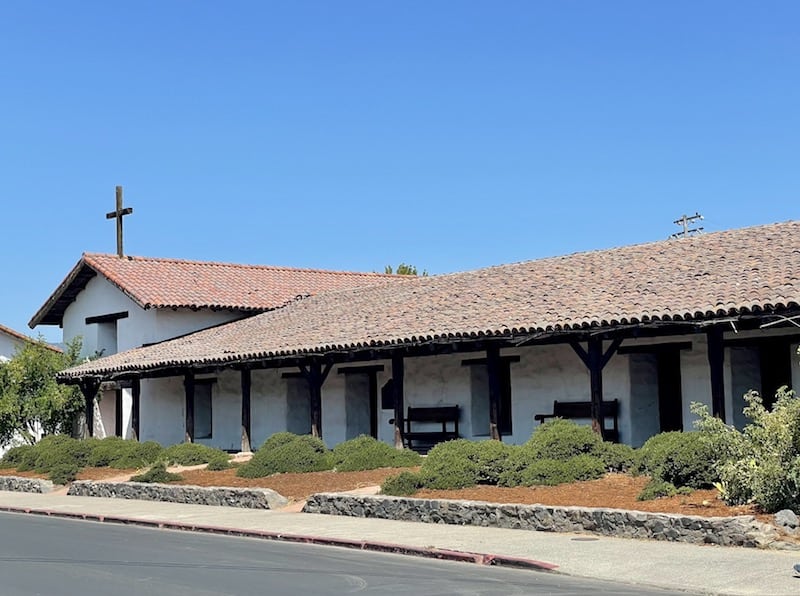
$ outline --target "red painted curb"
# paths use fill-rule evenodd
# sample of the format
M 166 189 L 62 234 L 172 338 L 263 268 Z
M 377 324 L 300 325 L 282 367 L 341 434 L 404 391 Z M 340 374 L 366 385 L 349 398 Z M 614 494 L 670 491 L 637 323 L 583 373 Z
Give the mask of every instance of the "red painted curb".
M 482 565 L 506 566 L 532 570 L 549 571 L 555 570 L 559 565 L 551 563 L 529 559 L 501 555 L 450 550 L 431 547 L 419 547 L 373 541 L 362 541 L 340 538 L 279 533 L 270 531 L 241 529 L 207 525 L 197 525 L 180 522 L 162 521 L 96 514 L 7 506 L 0 506 L 0 511 L 111 523 L 184 531 L 190 531 L 222 535 L 328 546 L 333 546 L 377 552 L 381 552 L 463 562 Z

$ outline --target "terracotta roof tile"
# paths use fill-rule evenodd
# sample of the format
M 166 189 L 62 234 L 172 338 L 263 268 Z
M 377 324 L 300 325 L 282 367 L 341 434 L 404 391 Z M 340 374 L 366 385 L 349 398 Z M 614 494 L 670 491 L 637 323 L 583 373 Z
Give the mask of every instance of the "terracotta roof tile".
M 270 358 L 444 339 L 525 334 L 654 321 L 694 320 L 760 311 L 766 308 L 800 308 L 800 222 L 790 222 L 537 260 L 448 275 L 416 278 L 400 283 L 322 294 L 284 308 L 159 344 L 107 357 L 64 372 L 65 376 L 103 374 L 189 364 L 214 364 L 240 360 Z
M 248 311 L 263 311 L 280 307 L 299 298 L 323 292 L 383 283 L 387 280 L 396 280 L 398 276 L 373 273 L 363 273 L 224 263 L 141 257 L 119 257 L 115 255 L 86 253 L 29 323 L 31 327 L 41 324 L 60 324 L 65 310 L 93 276 L 101 274 L 144 309 L 157 308 L 226 309 Z

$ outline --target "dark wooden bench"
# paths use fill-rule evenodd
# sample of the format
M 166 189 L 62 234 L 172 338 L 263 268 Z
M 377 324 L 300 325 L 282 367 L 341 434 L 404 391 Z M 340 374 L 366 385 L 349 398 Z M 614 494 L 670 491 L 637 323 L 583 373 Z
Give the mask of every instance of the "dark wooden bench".
M 535 414 L 534 421 L 543 422 L 548 419 L 555 417 L 569 419 L 591 419 L 591 401 L 567 402 L 562 402 L 555 400 L 553 406 L 553 412 L 549 414 Z M 606 441 L 619 442 L 619 437 L 618 421 L 619 405 L 618 399 L 601 402 L 601 421 L 603 437 Z M 611 420 L 612 424 L 611 428 L 606 427 L 606 420 Z
M 459 438 L 458 422 L 460 414 L 459 406 L 440 406 L 408 407 L 405 423 L 404 441 L 407 447 L 421 452 L 425 452 L 436 443 Z M 436 425 L 441 424 L 441 429 L 412 430 L 412 425 Z

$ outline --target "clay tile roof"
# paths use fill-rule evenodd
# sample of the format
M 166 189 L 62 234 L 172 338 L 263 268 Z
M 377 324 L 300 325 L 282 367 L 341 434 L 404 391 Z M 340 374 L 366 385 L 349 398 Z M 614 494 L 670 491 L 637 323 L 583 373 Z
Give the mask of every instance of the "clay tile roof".
M 0 332 L 13 338 L 19 340 L 26 342 L 35 342 L 35 339 L 25 335 L 10 328 L 0 324 Z M 56 346 L 49 344 L 43 344 L 48 348 L 56 352 L 62 352 L 62 350 Z
M 299 298 L 318 293 L 381 283 L 398 277 L 374 273 L 361 273 L 307 269 L 140 257 L 119 257 L 115 255 L 85 253 L 77 264 L 29 322 L 32 328 L 39 324 L 61 324 L 65 310 L 92 277 L 102 275 L 144 309 L 157 308 L 226 309 L 258 312 L 280 307 Z
M 774 309 L 779 311 L 800 308 L 800 222 L 790 222 L 537 260 L 448 275 L 417 278 L 401 283 L 322 294 L 284 308 L 158 344 L 121 353 L 65 371 L 63 377 L 102 375 L 186 365 L 212 365 L 241 360 L 264 359 L 430 341 L 489 336 L 515 336 L 660 321 L 695 321 Z

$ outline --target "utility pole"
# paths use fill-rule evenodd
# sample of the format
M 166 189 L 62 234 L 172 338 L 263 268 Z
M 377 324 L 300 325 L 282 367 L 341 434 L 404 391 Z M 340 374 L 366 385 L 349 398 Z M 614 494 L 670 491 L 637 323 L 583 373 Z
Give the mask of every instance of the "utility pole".
M 690 228 L 689 226 L 696 222 L 704 219 L 702 215 L 696 212 L 693 216 L 682 215 L 682 217 L 674 221 L 673 223 L 682 227 L 682 231 L 672 234 L 669 238 L 678 238 L 687 237 L 692 235 L 701 233 L 704 229 L 703 227 Z

